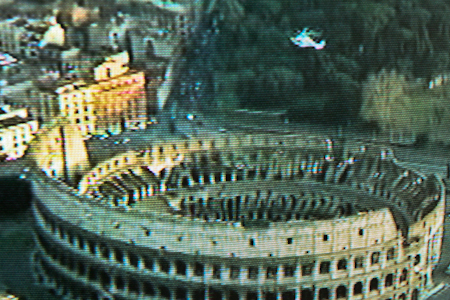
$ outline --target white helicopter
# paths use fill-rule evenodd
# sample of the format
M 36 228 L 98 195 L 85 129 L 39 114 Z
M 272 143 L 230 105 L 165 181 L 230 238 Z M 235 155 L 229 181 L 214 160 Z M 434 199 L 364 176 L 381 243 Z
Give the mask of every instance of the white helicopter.
M 289 39 L 297 46 L 301 48 L 306 48 L 311 47 L 317 49 L 315 50 L 320 50 L 324 48 L 326 44 L 326 40 L 322 40 L 319 42 L 313 39 L 317 39 L 321 36 L 321 32 L 316 32 L 318 31 L 310 30 L 309 28 L 305 28 L 301 31 L 297 31 L 298 35 Z

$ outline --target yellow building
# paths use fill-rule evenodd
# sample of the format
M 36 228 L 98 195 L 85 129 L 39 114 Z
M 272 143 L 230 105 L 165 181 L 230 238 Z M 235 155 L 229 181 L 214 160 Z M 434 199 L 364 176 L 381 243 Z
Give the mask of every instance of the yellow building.
M 11 160 L 19 158 L 23 156 L 28 147 L 28 144 L 33 138 L 38 129 L 38 121 L 29 119 L 27 109 L 25 108 L 12 109 L 9 105 L 4 105 L 0 111 L 0 154 L 3 159 Z
M 60 107 L 60 112 L 62 116 L 67 117 L 71 124 L 78 124 L 84 136 L 91 135 L 101 135 L 106 133 L 104 132 L 118 133 L 127 128 L 133 128 L 135 127 L 144 128 L 146 123 L 147 116 L 147 109 L 144 85 L 145 81 L 144 73 L 130 70 L 127 65 L 128 63 L 128 54 L 125 52 L 112 56 L 108 57 L 105 62 L 93 69 L 94 77 L 93 82 L 79 81 L 61 87 L 56 90 L 58 96 Z

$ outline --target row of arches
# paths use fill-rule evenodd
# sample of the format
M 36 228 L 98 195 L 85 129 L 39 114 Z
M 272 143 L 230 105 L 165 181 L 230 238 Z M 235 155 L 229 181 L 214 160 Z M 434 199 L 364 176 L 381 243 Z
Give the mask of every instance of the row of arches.
M 189 263 L 180 259 L 172 260 L 167 257 L 158 257 L 156 252 L 152 255 L 143 256 L 136 253 L 135 252 L 109 246 L 104 243 L 97 243 L 89 240 L 85 243 L 83 238 L 78 238 L 78 247 L 83 250 L 88 251 L 90 254 L 110 262 L 131 266 L 140 270 L 147 270 L 151 272 L 164 273 L 171 275 L 191 276 L 206 277 L 206 270 L 208 266 L 199 262 Z M 224 275 L 226 280 L 241 278 L 240 273 L 245 270 L 247 280 L 256 280 L 263 276 L 267 279 L 284 278 L 294 277 L 297 266 L 302 276 L 308 276 L 312 275 L 315 269 L 322 274 L 330 273 L 331 261 L 323 261 L 315 264 L 293 265 L 285 265 L 276 267 L 272 266 L 262 267 L 248 267 L 247 270 L 237 266 L 233 266 L 229 267 L 229 273 L 223 275 L 222 271 L 226 269 L 219 264 L 212 266 L 213 270 L 209 276 L 216 279 L 223 279 Z M 62 251 L 52 246 L 54 243 L 50 241 L 42 234 L 37 233 L 39 243 L 44 251 L 55 260 L 58 260 L 61 265 L 66 266 L 71 270 L 78 270 L 79 276 L 89 274 L 89 278 L 97 278 L 97 276 L 90 275 L 89 268 L 82 264 L 76 266 L 76 254 L 70 255 L 71 252 Z M 344 257 L 336 262 L 336 270 L 347 270 L 349 262 Z M 396 274 L 388 274 L 385 279 L 385 287 L 393 286 Z M 364 256 L 354 258 L 354 268 L 362 268 Z M 407 268 L 404 268 L 398 278 L 399 283 L 406 281 L 408 276 Z M 73 246 L 77 246 L 74 238 L 70 238 L 71 234 L 65 233 L 61 235 Z M 371 256 L 371 264 L 378 263 L 379 252 L 374 252 Z M 378 280 L 376 277 L 371 283 L 371 287 L 378 289 Z M 281 276 L 278 276 L 279 271 Z
M 351 203 L 346 201 L 342 198 L 333 196 L 302 192 L 300 191 L 296 194 L 271 196 L 272 192 L 271 189 L 262 195 L 258 189 L 255 195 L 241 195 L 223 198 L 218 198 L 208 197 L 208 198 L 189 196 L 182 199 L 179 206 L 181 215 L 207 220 L 236 221 L 244 222 L 250 220 L 288 221 L 293 220 L 306 220 L 311 218 L 318 219 L 330 219 L 353 214 L 356 210 Z
M 86 288 L 83 289 L 85 296 L 81 299 L 95 300 L 104 299 L 100 296 L 119 291 L 123 294 L 129 294 L 135 297 L 158 297 L 164 299 L 174 299 L 181 300 L 185 299 L 200 300 L 210 299 L 217 300 L 276 300 L 281 298 L 283 300 L 295 300 L 297 292 L 301 300 L 328 300 L 332 298 L 339 299 L 346 299 L 350 296 L 357 296 L 362 295 L 366 292 L 371 293 L 377 291 L 379 292 L 380 284 L 378 278 L 372 278 L 369 282 L 367 287 L 364 287 L 364 283 L 360 281 L 348 286 L 343 284 L 333 288 L 322 287 L 317 289 L 302 287 L 295 289 L 275 292 L 270 290 L 249 291 L 229 290 L 222 287 L 208 287 L 196 288 L 195 286 L 189 287 L 174 287 L 167 283 L 160 283 L 156 280 L 137 280 L 130 277 L 116 274 L 112 276 L 105 270 L 100 270 L 96 271 L 90 271 L 89 276 L 90 282 L 98 282 L 105 289 L 104 292 L 96 291 L 87 292 Z M 52 282 L 60 295 L 66 295 L 70 294 L 70 289 L 74 287 L 65 274 L 60 272 L 44 259 L 39 259 L 38 263 L 48 281 Z M 411 294 L 411 300 L 419 300 L 419 289 L 414 289 Z M 402 292 L 396 299 L 401 299 L 406 300 L 407 294 Z

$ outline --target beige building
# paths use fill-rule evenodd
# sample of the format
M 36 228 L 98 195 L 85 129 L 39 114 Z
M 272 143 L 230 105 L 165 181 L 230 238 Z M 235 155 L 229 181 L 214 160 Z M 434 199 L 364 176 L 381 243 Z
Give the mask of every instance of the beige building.
M 33 139 L 38 130 L 38 122 L 29 118 L 27 108 L 13 108 L 9 105 L 3 105 L 0 110 L 0 156 L 7 160 L 20 158 L 24 155 L 28 147 L 28 143 Z
M 106 133 L 104 132 L 118 133 L 127 128 L 131 128 L 135 127 L 144 128 L 146 124 L 147 116 L 145 89 L 145 80 L 144 73 L 133 71 L 128 68 L 128 56 L 125 51 L 116 55 L 111 56 L 93 70 L 94 77 L 92 82 L 84 81 L 77 81 L 59 88 L 56 91 L 59 102 L 61 115 L 68 118 L 72 124 L 79 125 L 84 136 L 91 135 L 101 135 Z

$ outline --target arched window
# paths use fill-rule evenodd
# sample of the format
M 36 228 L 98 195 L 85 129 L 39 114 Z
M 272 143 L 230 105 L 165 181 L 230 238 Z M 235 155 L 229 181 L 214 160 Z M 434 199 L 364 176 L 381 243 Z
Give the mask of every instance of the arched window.
M 420 254 L 417 254 L 415 257 L 414 262 L 414 266 L 418 265 L 421 261 L 421 257 Z
M 329 298 L 329 289 L 327 288 L 321 288 L 319 291 L 319 300 L 328 300 Z
M 347 288 L 343 285 L 341 285 L 337 287 L 336 292 L 336 298 L 347 298 Z
M 389 287 L 393 285 L 393 274 L 388 274 L 385 279 L 385 287 Z
M 369 287 L 370 291 L 377 290 L 378 290 L 379 286 L 379 280 L 377 278 L 373 278 L 370 282 L 370 286 Z
M 418 300 L 419 298 L 419 291 L 418 289 L 414 289 L 411 297 L 411 300 Z
M 362 282 L 358 282 L 354 285 L 353 290 L 353 295 L 357 295 L 362 294 L 362 289 L 363 287 Z
M 371 258 L 371 264 L 378 264 L 379 262 L 380 252 L 373 252 Z
M 347 268 L 347 261 L 346 259 L 342 259 L 338 261 L 337 268 L 339 270 L 346 270 Z
M 407 280 L 407 270 L 408 269 L 404 268 L 400 277 L 400 282 L 402 282 Z

